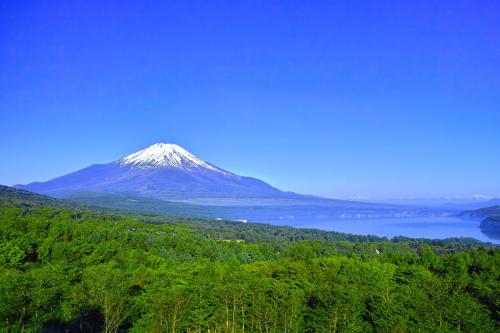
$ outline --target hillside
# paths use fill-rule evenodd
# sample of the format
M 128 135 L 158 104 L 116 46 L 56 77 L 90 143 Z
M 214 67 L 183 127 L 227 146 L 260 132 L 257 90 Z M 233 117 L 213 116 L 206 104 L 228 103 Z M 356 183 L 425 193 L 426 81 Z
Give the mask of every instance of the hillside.
M 14 188 L 8 186 L 0 185 L 0 200 L 5 201 L 10 200 L 15 202 L 19 205 L 24 204 L 31 206 L 38 206 L 59 207 L 63 208 L 64 207 L 70 208 L 71 207 L 78 207 L 79 205 L 66 201 L 57 199 L 44 195 L 37 194 L 32 192 Z
M 485 218 L 481 222 L 480 227 L 482 232 L 493 238 L 500 239 L 500 206 L 495 206 L 493 207 L 485 208 L 475 211 L 475 215 L 476 214 Z
M 499 330 L 499 300 L 496 291 L 499 287 L 500 249 L 487 244 L 399 239 L 389 242 L 383 239 L 351 236 L 341 234 L 221 221 L 194 220 L 127 214 L 69 206 L 65 202 L 2 187 L 0 204 L 0 331 L 85 332 L 177 332 L 202 331 L 235 332 L 268 332 L 377 331 L 444 331 L 494 332 Z
M 466 211 L 461 214 L 462 217 L 470 218 L 481 219 L 480 227 L 482 232 L 492 239 L 500 239 L 500 206 L 498 205 L 496 206 L 488 207 L 474 210 Z

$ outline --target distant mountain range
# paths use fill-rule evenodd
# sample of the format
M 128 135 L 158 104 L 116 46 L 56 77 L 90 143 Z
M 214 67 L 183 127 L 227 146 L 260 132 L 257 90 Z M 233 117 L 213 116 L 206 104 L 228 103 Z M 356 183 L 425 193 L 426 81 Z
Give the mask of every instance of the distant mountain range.
M 459 209 L 425 208 L 409 205 L 386 204 L 323 198 L 282 191 L 256 178 L 241 176 L 214 165 L 196 156 L 185 149 L 175 144 L 158 143 L 115 161 L 105 164 L 97 164 L 45 182 L 36 182 L 25 185 L 15 185 L 16 188 L 61 198 L 67 198 L 80 203 L 135 212 L 212 218 L 241 219 L 282 224 L 289 224 L 295 221 L 310 221 L 315 219 L 400 217 L 423 216 L 439 216 L 452 212 L 456 213 Z

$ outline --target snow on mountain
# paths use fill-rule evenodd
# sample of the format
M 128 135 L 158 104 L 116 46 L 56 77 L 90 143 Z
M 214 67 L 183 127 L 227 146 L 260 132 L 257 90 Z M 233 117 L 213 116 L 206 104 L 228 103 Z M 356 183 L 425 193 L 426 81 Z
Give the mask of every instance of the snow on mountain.
M 166 167 L 181 168 L 188 171 L 192 171 L 195 168 L 204 168 L 224 174 L 231 174 L 216 167 L 192 154 L 183 148 L 175 144 L 160 143 L 156 143 L 144 149 L 129 155 L 117 161 L 122 166 L 130 166 L 134 168 L 144 169 L 153 168 L 162 168 Z

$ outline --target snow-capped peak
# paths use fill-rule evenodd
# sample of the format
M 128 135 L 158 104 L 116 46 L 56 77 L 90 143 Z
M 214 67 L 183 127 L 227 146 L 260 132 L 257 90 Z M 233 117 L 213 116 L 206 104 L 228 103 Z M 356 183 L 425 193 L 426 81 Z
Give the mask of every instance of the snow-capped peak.
M 192 154 L 183 148 L 175 144 L 160 143 L 156 143 L 147 148 L 131 154 L 117 161 L 122 166 L 129 166 L 142 169 L 157 168 L 170 167 L 181 168 L 187 170 L 192 170 L 195 168 L 203 168 L 222 173 L 227 174 L 224 170 L 218 168 Z

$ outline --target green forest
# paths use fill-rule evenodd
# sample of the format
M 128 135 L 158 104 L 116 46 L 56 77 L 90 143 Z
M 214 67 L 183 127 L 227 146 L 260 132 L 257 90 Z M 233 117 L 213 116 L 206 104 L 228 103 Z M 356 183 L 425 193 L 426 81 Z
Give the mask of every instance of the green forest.
M 170 218 L 162 216 L 128 214 L 69 203 L 2 186 L 0 195 L 0 332 L 278 332 L 498 332 L 500 328 L 500 248 L 466 239 L 435 241 L 399 238 L 389 239 L 255 224 Z

